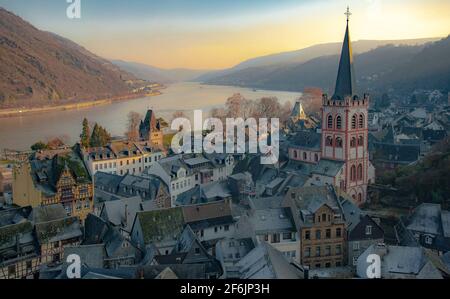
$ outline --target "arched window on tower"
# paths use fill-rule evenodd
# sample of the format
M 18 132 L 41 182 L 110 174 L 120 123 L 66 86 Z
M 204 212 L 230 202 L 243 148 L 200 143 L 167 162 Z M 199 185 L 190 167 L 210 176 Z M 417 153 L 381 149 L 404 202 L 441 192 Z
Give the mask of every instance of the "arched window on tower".
M 352 117 L 352 126 L 351 124 L 352 128 L 352 129 L 356 129 L 357 117 L 355 113 Z
M 335 141 L 335 146 L 339 148 L 342 148 L 343 144 L 342 143 L 342 138 L 338 137 L 337 137 Z
M 356 137 L 352 137 L 350 143 L 350 147 L 356 147 Z
M 358 146 L 364 146 L 364 138 L 362 135 L 358 137 Z
M 356 169 L 355 165 L 353 165 L 351 166 L 350 175 L 350 179 L 351 181 L 355 181 L 356 179 Z
M 336 129 L 342 129 L 342 119 L 340 115 L 339 114 L 336 118 Z
M 361 203 L 362 201 L 362 194 L 360 193 L 358 193 L 358 202 Z
M 333 146 L 333 140 L 331 136 L 327 136 L 326 141 L 326 146 Z
M 314 156 L 315 162 L 318 162 L 319 160 L 318 154 L 315 154 Z
M 360 114 L 359 117 L 359 128 L 364 128 L 364 114 Z
M 328 129 L 332 129 L 333 127 L 333 119 L 332 115 L 329 115 L 327 119 L 327 127 Z
M 362 180 L 363 178 L 363 169 L 362 164 L 360 164 L 358 165 L 357 174 L 358 180 Z
M 295 159 L 299 157 L 298 156 L 297 150 L 294 150 L 293 153 Z

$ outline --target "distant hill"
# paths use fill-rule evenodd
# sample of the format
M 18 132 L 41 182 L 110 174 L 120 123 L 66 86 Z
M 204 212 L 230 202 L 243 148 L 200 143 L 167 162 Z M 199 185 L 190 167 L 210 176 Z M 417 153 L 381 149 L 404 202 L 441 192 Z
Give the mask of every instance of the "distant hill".
M 450 67 L 450 54 L 449 37 L 441 41 L 413 46 L 401 45 L 386 45 L 355 56 L 355 71 L 358 88 L 368 91 L 392 88 L 400 89 L 431 88 L 449 89 Z M 319 87 L 329 93 L 333 90 L 337 72 L 339 55 L 330 55 L 318 57 L 299 63 L 281 63 L 272 65 L 246 68 L 233 71 L 224 75 L 213 77 L 203 81 L 208 84 L 231 85 L 264 89 L 270 89 L 294 91 L 300 91 L 307 87 Z
M 2 80 L 0 82 L 0 107 L 28 106 L 45 103 L 60 103 L 66 100 L 86 100 L 128 94 L 132 90 L 132 82 L 136 82 L 137 78 L 83 48 L 72 41 L 48 32 L 41 31 L 12 13 L 0 7 L 0 72 Z
M 196 78 L 196 81 L 204 82 L 223 76 L 227 75 L 239 70 L 254 67 L 289 65 L 303 63 L 318 57 L 334 55 L 339 55 L 342 46 L 342 42 L 337 42 L 335 43 L 328 43 L 311 46 L 303 49 L 264 56 L 247 60 L 231 68 L 223 70 L 212 71 Z M 364 53 L 382 46 L 391 45 L 399 46 L 400 45 L 410 46 L 419 45 L 439 40 L 441 38 L 425 38 L 421 39 L 389 40 L 360 40 L 352 43 L 354 54 Z
M 137 77 L 142 79 L 154 82 L 165 83 L 171 83 L 185 81 L 190 81 L 210 71 L 205 70 L 196 70 L 177 68 L 179 69 L 163 69 L 148 65 L 139 63 L 119 60 L 112 60 L 112 63 L 116 65 L 122 69 L 127 71 L 131 73 Z

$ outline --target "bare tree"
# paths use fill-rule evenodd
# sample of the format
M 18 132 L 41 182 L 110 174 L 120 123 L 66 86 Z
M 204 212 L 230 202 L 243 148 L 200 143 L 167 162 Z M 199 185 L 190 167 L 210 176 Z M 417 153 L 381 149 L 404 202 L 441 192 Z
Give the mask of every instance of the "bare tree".
M 266 118 L 275 118 L 280 116 L 281 106 L 281 105 L 276 97 L 264 97 L 256 101 L 256 106 L 255 104 L 256 109 L 254 111 L 254 117 L 259 118 L 265 117 Z
M 300 99 L 302 102 L 305 109 L 308 110 L 308 113 L 312 113 L 318 115 L 320 114 L 320 110 L 322 106 L 322 96 L 323 92 L 320 88 L 308 87 L 304 89 L 303 94 Z
M 142 118 L 142 117 L 139 113 L 132 111 L 128 114 L 128 129 L 126 133 L 125 134 L 128 140 L 131 141 L 139 141 L 139 125 Z

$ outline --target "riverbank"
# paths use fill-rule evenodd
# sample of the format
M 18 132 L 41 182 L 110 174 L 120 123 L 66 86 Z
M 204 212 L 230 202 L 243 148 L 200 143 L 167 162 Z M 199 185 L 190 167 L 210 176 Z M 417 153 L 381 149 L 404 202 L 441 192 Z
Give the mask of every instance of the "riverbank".
M 76 110 L 78 109 L 89 108 L 98 106 L 111 104 L 115 102 L 131 100 L 146 97 L 157 96 L 163 94 L 158 90 L 151 93 L 136 93 L 124 96 L 110 98 L 106 99 L 102 99 L 90 101 L 84 101 L 64 104 L 62 105 L 47 106 L 28 108 L 20 108 L 0 109 L 0 118 L 4 118 L 30 115 L 37 114 L 54 111 Z

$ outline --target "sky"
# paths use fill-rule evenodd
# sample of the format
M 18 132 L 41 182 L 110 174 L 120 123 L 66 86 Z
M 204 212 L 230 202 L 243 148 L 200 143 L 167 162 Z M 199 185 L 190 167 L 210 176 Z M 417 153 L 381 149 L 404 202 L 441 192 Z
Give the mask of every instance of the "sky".
M 434 37 L 444 37 L 450 34 L 450 0 L 225 0 L 81 0 L 81 19 L 69 19 L 66 14 L 69 0 L 0 0 L 0 5 L 20 16 L 40 29 L 53 32 L 72 40 L 104 58 L 139 62 L 163 68 L 219 69 L 231 67 L 247 59 L 265 55 L 301 49 L 315 44 L 342 41 L 345 28 L 345 11 L 348 4 L 352 13 L 350 24 L 352 40 L 371 39 L 383 40 Z

